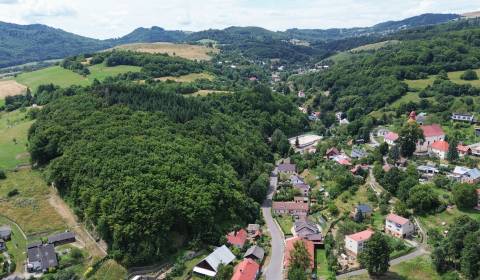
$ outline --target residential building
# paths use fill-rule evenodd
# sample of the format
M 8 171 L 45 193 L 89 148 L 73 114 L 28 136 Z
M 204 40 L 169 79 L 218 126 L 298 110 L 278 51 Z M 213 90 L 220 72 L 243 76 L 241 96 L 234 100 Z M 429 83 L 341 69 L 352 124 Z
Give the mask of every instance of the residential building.
M 417 171 L 425 175 L 432 175 L 437 174 L 439 173 L 439 169 L 433 166 L 425 165 L 421 165 L 417 167 Z
M 423 112 L 419 114 L 416 117 L 416 122 L 420 125 L 424 125 L 424 122 L 425 124 L 427 118 L 427 114 Z
M 216 276 L 218 268 L 220 264 L 228 265 L 235 260 L 235 257 L 231 251 L 224 245 L 217 249 L 199 263 L 194 267 L 193 272 L 198 274 L 207 276 L 212 277 Z
M 372 209 L 369 205 L 363 204 L 358 204 L 353 210 L 351 214 L 352 217 L 356 219 L 357 215 L 361 214 L 363 219 L 371 217 L 372 213 Z
M 472 151 L 470 147 L 468 146 L 459 144 L 457 147 L 457 150 L 460 157 L 464 157 L 472 154 Z
M 326 151 L 326 155 L 327 159 L 331 159 L 329 158 L 334 157 L 340 155 L 340 151 L 335 147 L 333 147 L 331 148 Z
M 306 97 L 304 90 L 303 92 L 302 90 L 298 92 L 298 97 L 301 98 L 305 98 L 305 95 Z
M 317 224 L 307 221 L 297 221 L 294 225 L 295 234 L 299 237 L 310 241 L 313 242 L 314 245 L 318 245 L 323 244 L 323 236 Z
M 335 156 L 329 158 L 332 160 L 333 160 L 339 164 L 345 166 L 351 166 L 351 159 L 347 156 L 343 154 Z
M 374 233 L 374 231 L 370 229 L 366 229 L 368 230 L 363 231 L 353 234 L 345 236 L 345 248 L 348 255 L 356 257 L 359 253 L 361 253 L 364 247 L 365 242 L 369 240 L 370 238 Z
M 305 182 L 303 178 L 297 175 L 293 175 L 290 177 L 290 181 L 292 185 L 301 184 L 305 184 Z
M 390 131 L 388 129 L 381 127 L 382 128 L 378 128 L 375 132 L 375 136 L 380 137 L 385 137 Z
M 424 138 L 424 140 L 419 141 L 416 146 L 416 152 L 419 153 L 424 153 L 428 152 L 432 144 L 438 141 L 444 141 L 445 139 L 445 134 L 442 128 L 437 124 L 433 124 L 431 125 L 422 125 L 421 128 L 423 132 Z
M 244 255 L 244 258 L 249 258 L 259 262 L 260 263 L 261 263 L 265 255 L 265 253 L 264 249 L 259 246 L 255 245 L 249 248 Z
M 55 247 L 60 245 L 76 242 L 75 235 L 73 232 L 64 232 L 59 234 L 58 234 L 48 237 L 48 243 L 53 244 Z
M 288 268 L 290 263 L 290 253 L 293 251 L 295 243 L 299 242 L 303 242 L 306 248 L 309 255 L 310 261 L 310 269 L 313 270 L 315 266 L 314 255 L 315 247 L 312 241 L 302 239 L 299 237 L 291 237 L 293 238 L 286 239 L 285 242 L 284 263 L 284 268 Z
M 301 135 L 288 139 L 290 144 L 292 148 L 296 149 L 296 151 L 301 151 L 308 148 L 315 147 L 317 146 L 318 142 L 322 140 L 323 138 L 322 136 L 311 134 L 304 134 L 306 135 Z
M 261 236 L 262 235 L 261 228 L 259 224 L 250 224 L 247 226 L 247 230 L 248 238 L 251 239 L 255 239 Z
M 430 149 L 430 153 L 435 156 L 443 160 L 444 159 L 446 158 L 448 152 L 449 146 L 448 142 L 444 141 L 438 141 L 431 144 Z
M 235 267 L 234 273 L 231 279 L 232 280 L 256 280 L 259 275 L 260 269 L 260 265 L 252 259 L 246 258 Z
M 5 241 L 9 241 L 11 238 L 12 231 L 10 226 L 6 225 L 2 225 L 4 226 L 0 226 L 0 239 L 3 239 Z
M 472 169 L 471 169 L 462 176 L 462 180 L 461 178 L 462 183 L 475 184 L 480 183 L 480 170 L 479 170 L 476 168 Z
M 398 140 L 399 136 L 397 133 L 393 132 L 389 132 L 384 136 L 384 140 L 387 144 L 392 146 L 397 144 L 395 142 Z
M 226 236 L 227 240 L 227 243 L 238 248 L 243 248 L 246 242 L 248 235 L 247 231 L 244 229 L 240 229 L 239 231 L 235 231 L 231 232 Z
M 353 148 L 351 154 L 351 158 L 354 158 L 359 159 L 364 158 L 368 156 L 368 153 L 364 150 L 360 148 Z
M 288 174 L 295 174 L 296 172 L 296 166 L 295 164 L 283 163 L 278 165 L 277 169 L 279 173 Z
M 453 113 L 451 117 L 451 119 L 455 121 L 459 121 L 473 123 L 475 122 L 475 119 L 473 114 L 465 113 Z
M 2 239 L 0 239 L 0 252 L 6 250 L 6 241 Z
M 386 217 L 385 228 L 385 232 L 399 238 L 405 238 L 410 236 L 415 232 L 415 228 L 412 222 L 409 220 L 403 217 L 399 216 L 395 214 L 390 214 Z
M 308 213 L 308 209 L 309 209 L 308 203 L 296 202 L 280 202 L 274 201 L 272 204 L 272 210 L 274 214 L 279 215 L 283 215 L 287 214 L 294 215 L 305 215 Z
M 58 265 L 58 261 L 53 244 L 42 244 L 41 242 L 37 242 L 31 244 L 27 246 L 27 272 L 45 272 L 52 268 L 56 268 Z
M 309 196 L 309 192 L 311 187 L 308 184 L 302 183 L 298 184 L 294 184 L 293 187 L 294 188 L 298 190 L 302 195 L 302 196 L 307 197 Z
M 17 275 L 11 275 L 7 277 L 2 280 L 22 280 L 26 279 Z

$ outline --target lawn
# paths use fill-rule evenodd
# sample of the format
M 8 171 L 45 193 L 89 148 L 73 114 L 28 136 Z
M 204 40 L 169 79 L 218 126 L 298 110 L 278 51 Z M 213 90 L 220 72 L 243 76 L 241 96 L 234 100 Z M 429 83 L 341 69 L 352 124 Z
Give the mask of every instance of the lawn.
M 398 107 L 399 105 L 404 104 L 411 102 L 416 102 L 416 103 L 420 102 L 421 99 L 418 92 L 409 92 L 403 96 L 399 99 L 392 103 L 390 106 L 392 108 Z
M 82 85 L 80 86 L 90 85 L 94 79 L 103 80 L 108 77 L 129 72 L 139 72 L 141 68 L 134 66 L 126 66 L 122 65 L 113 67 L 107 67 L 102 64 L 89 67 L 91 74 L 86 77 L 84 77 L 70 70 L 65 69 L 59 66 L 54 66 L 32 72 L 28 72 L 18 75 L 15 80 L 19 83 L 29 87 L 34 93 L 39 85 L 52 83 L 61 87 L 67 87 L 73 85 Z
M 425 89 L 428 85 L 432 85 L 434 81 L 435 77 L 436 76 L 428 76 L 430 77 L 426 79 L 412 80 L 407 80 L 403 81 L 409 86 L 409 88 L 417 90 L 421 90 Z
M 400 41 L 396 40 L 389 40 L 385 41 L 371 44 L 364 45 L 350 50 L 352 52 L 356 52 L 367 51 L 376 50 L 400 43 Z
M 463 215 L 467 215 L 472 218 L 480 222 L 480 211 L 473 210 L 467 211 L 461 211 L 455 207 L 438 214 L 433 215 L 421 216 L 419 218 L 421 222 L 426 228 L 427 232 L 430 229 L 436 228 L 442 232 L 448 229 L 448 226 L 453 223 L 455 219 Z M 445 222 L 445 226 L 441 225 Z
M 212 75 L 208 73 L 191 73 L 193 74 L 189 74 L 177 77 L 170 76 L 166 77 L 157 78 L 156 80 L 165 81 L 169 80 L 181 83 L 186 83 L 204 79 L 212 81 L 215 77 Z
M 372 278 L 367 274 L 346 278 L 352 280 L 366 280 L 370 279 L 381 280 L 440 280 L 441 278 L 439 274 L 435 271 L 432 265 L 430 257 L 424 256 L 422 257 L 418 257 L 412 260 L 404 262 L 394 266 L 390 267 L 390 271 L 386 274 L 384 276 Z
M 471 85 L 476 87 L 480 87 L 480 80 L 466 81 L 461 79 L 460 76 L 466 71 L 457 71 L 455 72 L 449 72 L 448 75 L 451 81 L 456 83 L 459 84 L 471 84 Z M 475 71 L 480 77 L 480 69 L 476 69 Z
M 27 133 L 33 121 L 26 119 L 26 112 L 15 111 L 7 113 L 5 112 L 0 112 L 0 169 L 13 169 L 19 164 L 29 163 L 29 157 L 27 153 Z
M 356 193 L 353 196 L 348 190 L 347 192 L 343 192 L 339 197 L 335 199 L 335 204 L 338 208 L 340 213 L 340 216 L 345 213 L 349 213 L 353 210 L 356 205 L 361 204 L 367 204 L 371 206 L 373 208 L 371 204 L 372 203 L 368 201 L 368 197 L 367 192 L 368 188 L 367 185 L 364 185 L 360 186 Z
M 421 90 L 425 89 L 428 85 L 432 85 L 436 77 L 435 75 L 430 75 L 427 79 L 413 80 L 405 80 L 405 81 L 411 89 L 420 90 Z M 458 84 L 471 84 L 471 85 L 476 87 L 480 87 L 480 80 L 466 81 L 461 79 L 460 76 L 466 71 L 457 71 L 453 72 L 448 72 L 448 75 L 451 81 Z M 477 74 L 480 76 L 480 69 L 476 69 Z
M 182 275 L 177 277 L 174 277 L 173 280 L 182 280 L 187 279 L 188 274 L 192 272 L 193 268 L 203 259 L 208 255 L 206 254 L 202 254 L 190 260 L 185 263 L 185 267 L 186 267 Z
M 318 278 L 323 277 L 327 277 L 329 274 L 328 266 L 327 261 L 325 250 L 326 249 L 316 249 L 315 254 L 316 274 Z
M 16 272 L 22 272 L 23 268 L 23 263 L 26 257 L 25 254 L 25 250 L 27 243 L 27 241 L 21 232 L 21 229 L 19 228 L 13 223 L 5 217 L 0 215 L 0 225 L 9 225 L 12 230 L 12 239 L 7 242 L 7 250 L 10 255 L 14 258 L 17 265 L 16 268 Z
M 41 176 L 40 172 L 28 169 L 15 172 L 7 172 L 7 180 L 2 180 L 0 186 L 0 213 L 18 223 L 25 233 L 30 237 L 38 235 L 45 236 L 51 233 L 66 230 L 66 224 L 59 215 L 49 203 L 48 199 L 51 191 Z M 19 193 L 12 197 L 8 197 L 8 193 L 16 189 Z
M 293 226 L 293 220 L 291 216 L 289 215 L 286 215 L 282 216 L 277 216 L 276 219 L 280 226 L 285 236 L 291 236 L 292 234 L 291 230 Z
M 111 280 L 126 279 L 127 274 L 127 270 L 122 266 L 113 260 L 107 260 L 90 279 L 101 280 Z

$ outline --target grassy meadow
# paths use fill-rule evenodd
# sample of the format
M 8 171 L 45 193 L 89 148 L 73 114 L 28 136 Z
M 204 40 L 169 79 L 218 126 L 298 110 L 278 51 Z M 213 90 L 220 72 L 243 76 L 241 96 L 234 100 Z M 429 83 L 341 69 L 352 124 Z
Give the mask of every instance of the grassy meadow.
M 134 66 L 127 66 L 123 65 L 112 67 L 106 67 L 103 63 L 89 67 L 91 74 L 86 77 L 84 77 L 70 70 L 65 69 L 59 66 L 54 66 L 32 72 L 28 72 L 18 75 L 15 79 L 18 83 L 22 84 L 30 88 L 34 93 L 39 85 L 52 83 L 61 87 L 66 87 L 74 85 L 79 85 L 84 86 L 89 85 L 96 79 L 101 81 L 108 77 L 130 72 L 139 72 L 141 68 Z
M 166 81 L 173 81 L 181 83 L 186 83 L 193 82 L 197 80 L 201 80 L 204 79 L 212 81 L 215 77 L 212 75 L 208 73 L 191 73 L 193 74 L 189 74 L 177 77 L 170 76 L 158 78 L 155 80 Z
M 131 44 L 115 47 L 115 49 L 121 49 L 147 53 L 162 53 L 167 54 L 171 56 L 176 56 L 192 60 L 210 60 L 213 56 L 210 54 L 217 54 L 220 50 L 216 48 L 209 48 L 205 46 L 201 45 L 178 44 L 170 43 L 139 43 L 135 44 Z
M 405 80 L 405 81 L 411 89 L 418 90 L 422 90 L 426 88 L 427 86 L 432 85 L 436 77 L 435 75 L 432 75 L 425 79 L 415 80 Z M 449 72 L 448 75 L 450 80 L 455 83 L 460 84 L 470 84 L 475 87 L 480 87 L 480 80 L 466 81 L 461 79 L 460 76 L 466 71 L 457 71 L 453 72 Z M 480 69 L 476 69 L 477 74 L 480 76 Z
M 127 275 L 127 270 L 123 267 L 113 260 L 107 260 L 98 270 L 93 276 L 88 279 L 99 280 L 110 280 L 125 279 Z
M 29 163 L 29 157 L 27 151 L 27 142 L 28 144 L 27 136 L 28 130 L 33 122 L 33 121 L 26 119 L 26 112 L 17 111 L 11 112 L 0 112 L 0 169 L 13 169 L 19 164 Z
M 25 261 L 26 257 L 25 250 L 27 243 L 27 241 L 22 233 L 21 229 L 13 223 L 8 219 L 1 215 L 0 216 L 0 225 L 7 225 L 11 227 L 12 231 L 11 240 L 7 242 L 7 248 L 8 252 L 12 255 L 17 264 L 15 272 L 22 272 L 23 268 L 21 264 Z

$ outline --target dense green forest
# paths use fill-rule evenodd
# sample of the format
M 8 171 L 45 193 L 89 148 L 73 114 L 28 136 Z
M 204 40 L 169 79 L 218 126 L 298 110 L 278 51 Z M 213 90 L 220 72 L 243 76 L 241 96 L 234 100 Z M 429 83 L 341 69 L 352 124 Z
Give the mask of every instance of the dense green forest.
M 262 86 L 226 96 L 212 96 L 201 98 L 185 98 L 157 85 L 141 85 L 124 82 L 108 81 L 89 88 L 71 89 L 71 96 L 62 96 L 50 102 L 40 113 L 29 134 L 32 160 L 42 165 L 48 164 L 47 172 L 64 197 L 72 204 L 79 217 L 95 226 L 100 235 L 108 242 L 110 255 L 128 265 L 150 263 L 164 258 L 189 241 L 191 245 L 215 242 L 233 226 L 255 221 L 259 213 L 258 203 L 262 201 L 266 193 L 273 156 L 265 140 L 277 127 L 290 134 L 303 130 L 304 118 L 287 98 L 274 94 Z

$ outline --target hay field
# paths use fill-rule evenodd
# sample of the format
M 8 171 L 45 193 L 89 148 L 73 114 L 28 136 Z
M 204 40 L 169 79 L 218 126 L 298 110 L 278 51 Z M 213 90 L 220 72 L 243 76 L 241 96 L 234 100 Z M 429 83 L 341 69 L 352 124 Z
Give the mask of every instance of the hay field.
M 210 55 L 219 53 L 219 49 L 215 48 L 209 48 L 205 46 L 197 45 L 182 44 L 166 43 L 139 43 L 137 44 L 131 44 L 115 47 L 115 49 L 121 49 L 147 53 L 165 53 L 171 56 L 176 56 L 192 60 L 209 60 L 213 57 Z
M 8 96 L 23 94 L 25 93 L 27 89 L 24 85 L 20 84 L 14 80 L 0 80 L 0 99 L 3 99 Z
M 191 73 L 193 74 L 189 74 L 177 77 L 170 76 L 158 78 L 154 79 L 156 80 L 165 81 L 169 80 L 181 83 L 186 83 L 204 79 L 212 81 L 214 78 L 214 76 L 208 73 Z

